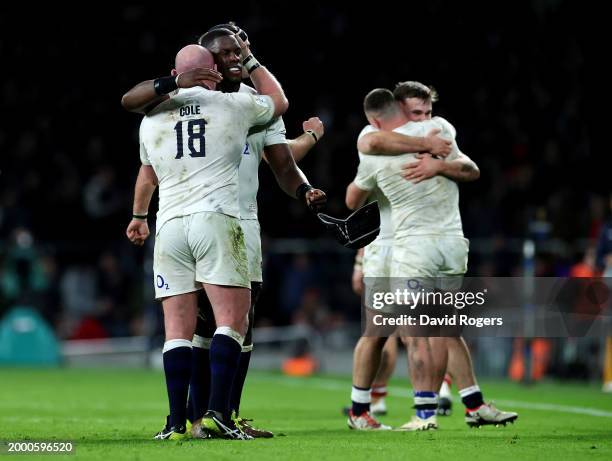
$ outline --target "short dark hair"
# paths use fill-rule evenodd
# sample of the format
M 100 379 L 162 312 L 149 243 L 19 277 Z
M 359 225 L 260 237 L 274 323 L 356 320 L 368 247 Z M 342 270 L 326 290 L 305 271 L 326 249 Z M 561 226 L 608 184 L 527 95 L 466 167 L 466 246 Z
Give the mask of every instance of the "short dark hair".
M 216 25 L 210 28 L 208 32 L 218 29 L 225 29 L 229 30 L 235 34 L 239 34 L 240 38 L 244 41 L 248 41 L 248 36 L 246 32 L 236 25 L 235 21 L 229 21 L 231 22 Z
M 217 28 L 208 31 L 201 36 L 198 40 L 199 45 L 209 49 L 218 38 L 226 36 L 232 36 L 235 34 L 231 30 L 223 28 Z
M 396 100 L 401 101 L 407 98 L 418 98 L 424 101 L 430 101 L 433 103 L 439 100 L 439 96 L 436 90 L 432 87 L 416 81 L 407 81 L 396 84 L 393 94 Z
M 369 92 L 364 99 L 364 111 L 367 113 L 371 113 L 384 114 L 397 107 L 397 103 L 392 92 L 390 90 L 383 88 L 378 88 Z

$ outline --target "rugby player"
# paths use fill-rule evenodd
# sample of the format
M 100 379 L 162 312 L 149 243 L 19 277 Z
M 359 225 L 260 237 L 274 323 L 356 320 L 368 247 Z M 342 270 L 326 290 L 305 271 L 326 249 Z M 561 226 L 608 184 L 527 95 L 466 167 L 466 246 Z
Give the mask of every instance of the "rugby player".
M 247 325 L 247 315 L 250 305 L 250 287 L 244 236 L 238 220 L 238 168 L 248 130 L 253 126 L 265 123 L 287 111 L 288 103 L 280 85 L 266 68 L 259 66 L 252 70 L 252 79 L 262 96 L 234 94 L 230 95 L 201 88 L 183 89 L 148 113 L 141 123 L 140 140 L 142 165 L 136 183 L 133 209 L 134 215 L 125 233 L 133 243 L 141 245 L 148 236 L 147 213 L 152 194 L 159 183 L 159 211 L 157 217 L 154 268 L 156 298 L 162 300 L 166 339 L 164 346 L 164 368 L 169 399 L 170 414 L 166 426 L 157 434 L 156 439 L 176 439 L 186 436 L 186 403 L 191 372 L 192 342 L 197 316 L 197 291 L 204 287 L 211 301 L 217 325 L 210 352 L 212 375 L 208 418 L 212 430 L 228 438 L 245 439 L 251 438 L 235 426 L 230 416 L 229 404 L 231 387 L 236 374 Z M 154 87 L 161 94 L 168 88 L 168 82 L 185 70 L 196 67 L 213 68 L 214 59 L 209 51 L 198 45 L 189 45 L 178 52 L 173 77 L 155 80 Z M 202 82 L 210 89 L 214 89 L 215 81 Z
M 448 222 L 449 229 L 436 229 L 435 224 L 429 229 L 414 227 L 409 238 L 404 239 L 405 244 L 411 246 L 414 254 L 404 253 L 404 269 L 414 275 L 459 275 L 464 272 L 462 258 L 467 262 L 467 245 L 463 255 L 457 248 L 462 249 L 462 234 L 455 187 L 449 186 L 449 190 L 453 210 L 446 213 L 453 218 Z M 504 424 L 517 418 L 516 413 L 502 412 L 489 405 L 485 405 L 480 390 L 476 384 L 467 347 L 461 338 L 447 338 L 448 346 L 448 370 L 455 374 L 463 401 L 467 408 L 466 421 L 469 425 L 476 426 L 484 424 Z M 457 181 L 475 180 L 479 175 L 478 170 L 474 163 L 458 151 L 454 140 L 455 134 L 454 128 L 443 119 L 437 118 L 442 127 L 453 139 L 453 145 L 457 159 L 448 158 L 444 161 L 427 156 L 417 155 L 416 159 L 405 166 L 403 175 L 415 185 L 440 174 Z M 431 89 L 417 82 L 407 82 L 398 86 L 395 96 L 401 101 L 402 111 L 407 120 L 420 121 L 431 120 L 431 107 L 437 96 Z M 402 133 L 389 133 L 384 129 L 374 134 L 363 134 L 358 143 L 359 149 L 369 153 L 400 154 L 407 151 L 400 148 Z M 415 250 L 426 248 L 428 244 L 426 235 L 418 236 L 422 232 L 438 235 L 438 241 L 447 247 L 446 252 L 433 252 L 428 255 Z M 436 257 L 440 258 L 440 253 L 444 253 L 445 271 L 436 271 L 430 262 Z M 409 430 L 427 428 L 426 424 L 417 417 L 404 427 Z M 390 103 L 387 92 L 381 90 L 378 96 Z M 404 120 L 399 118 L 397 122 L 399 127 Z M 415 186 L 413 192 L 418 191 L 420 186 Z M 416 214 L 411 219 L 417 218 L 422 214 Z M 414 206 L 418 208 L 418 201 L 414 201 Z M 431 205 L 431 194 L 427 199 Z M 446 235 L 441 240 L 439 235 Z M 376 151 L 372 149 L 375 143 Z M 418 192 L 414 195 L 418 198 Z
M 239 417 L 240 400 L 252 349 L 252 329 L 253 307 L 261 289 L 261 247 L 256 198 L 258 186 L 258 167 L 264 150 L 264 157 L 270 164 L 282 188 L 289 192 L 296 185 L 304 185 L 305 178 L 295 166 L 292 156 L 297 160 L 301 159 L 324 134 L 323 124 L 318 118 L 312 117 L 303 123 L 304 134 L 288 142 L 285 138 L 285 129 L 281 117 L 264 126 L 253 128 L 249 133 L 248 141 L 244 150 L 239 172 L 241 226 L 245 235 L 252 293 L 249 326 L 241 354 L 238 372 L 231 388 L 230 409 L 235 415 L 234 420 L 243 431 L 255 437 L 271 437 L 273 433 L 251 427 L 245 418 Z M 210 389 L 209 347 L 216 327 L 208 299 L 202 292 L 199 297 L 200 312 L 193 341 L 193 364 L 188 415 L 191 421 L 195 421 L 191 432 L 196 436 L 200 436 L 200 419 L 208 405 Z M 229 93 L 237 91 L 256 95 L 255 89 L 241 83 L 241 70 L 245 70 L 239 58 L 239 52 L 232 32 L 240 31 L 230 23 L 213 28 L 198 41 L 212 50 L 222 79 L 217 89 Z M 125 108 L 132 111 L 148 110 L 162 99 L 152 89 L 153 81 L 146 81 L 138 85 L 124 96 L 122 102 Z M 181 88 L 199 84 L 198 77 L 205 74 L 205 69 L 195 69 L 180 75 L 177 80 Z M 326 196 L 320 191 L 307 189 L 304 193 L 307 204 L 313 206 L 323 204 Z

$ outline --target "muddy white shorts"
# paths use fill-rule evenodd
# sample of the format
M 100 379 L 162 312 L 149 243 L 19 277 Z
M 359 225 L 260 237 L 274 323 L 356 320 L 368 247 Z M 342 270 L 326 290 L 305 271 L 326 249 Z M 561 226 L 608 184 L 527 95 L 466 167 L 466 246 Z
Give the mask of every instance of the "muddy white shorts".
M 201 212 L 182 217 L 178 217 L 167 221 L 157 233 L 154 251 L 154 281 L 156 299 L 195 291 L 202 288 L 202 283 L 250 288 L 247 254 L 244 235 L 239 219 L 215 212 Z
M 469 243 L 467 239 L 457 236 L 414 236 L 407 238 L 403 238 L 400 243 L 396 241 L 393 250 L 391 272 L 395 285 L 396 279 L 419 278 L 426 288 L 433 288 L 445 290 L 457 289 L 461 284 L 463 276 L 467 270 Z
M 246 219 L 240 221 L 244 234 L 248 261 L 248 268 L 250 281 L 257 282 L 263 282 L 262 271 L 262 258 L 261 235 L 260 226 L 258 220 L 252 219 Z

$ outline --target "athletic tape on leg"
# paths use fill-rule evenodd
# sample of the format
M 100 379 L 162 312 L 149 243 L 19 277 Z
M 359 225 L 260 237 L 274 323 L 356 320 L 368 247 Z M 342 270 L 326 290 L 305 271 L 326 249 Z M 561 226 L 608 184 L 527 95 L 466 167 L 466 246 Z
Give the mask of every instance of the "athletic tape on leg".
M 216 335 L 220 334 L 225 335 L 235 340 L 242 348 L 242 346 L 244 342 L 244 336 L 241 335 L 230 327 L 226 326 L 220 326 L 222 327 L 217 327 L 214 334 Z

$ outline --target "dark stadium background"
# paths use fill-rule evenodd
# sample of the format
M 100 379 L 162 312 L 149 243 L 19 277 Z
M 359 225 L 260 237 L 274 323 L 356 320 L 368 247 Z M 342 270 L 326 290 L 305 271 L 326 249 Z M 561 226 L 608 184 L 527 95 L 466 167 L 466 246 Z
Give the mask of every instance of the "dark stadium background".
M 481 180 L 460 187 L 464 230 L 472 242 L 470 273 L 480 275 L 522 275 L 521 242 L 528 237 L 537 242 L 536 275 L 565 276 L 596 241 L 599 230 L 609 213 L 610 169 L 607 153 L 594 149 L 595 107 L 599 91 L 593 80 L 596 29 L 587 7 L 565 1 L 541 1 L 500 4 L 430 1 L 341 6 L 278 2 L 137 6 L 95 5 L 0 8 L 2 72 L 0 99 L 3 114 L 0 129 L 0 315 L 15 304 L 36 305 L 64 338 L 94 335 L 122 336 L 152 331 L 149 316 L 159 308 L 151 300 L 148 252 L 132 247 L 123 234 L 130 217 L 133 184 L 139 165 L 137 134 L 140 117 L 121 110 L 121 95 L 139 81 L 169 74 L 176 51 L 215 24 L 233 20 L 248 32 L 256 57 L 272 70 L 284 87 L 291 105 L 285 119 L 289 138 L 301 134 L 301 121 L 316 115 L 326 123 L 326 136 L 300 165 L 312 182 L 329 193 L 329 213 L 344 214 L 344 189 L 354 175 L 357 163 L 355 140 L 364 123 L 362 99 L 372 87 L 390 87 L 400 80 L 418 80 L 435 86 L 442 97 L 433 109 L 457 127 L 459 146 L 481 166 Z M 358 318 L 359 301 L 350 291 L 352 256 L 329 239 L 306 210 L 281 192 L 266 166 L 261 166 L 259 203 L 266 255 L 266 289 L 257 318 L 260 325 L 305 322 L 324 330 Z M 89 317 L 102 329 L 92 332 L 78 323 Z

